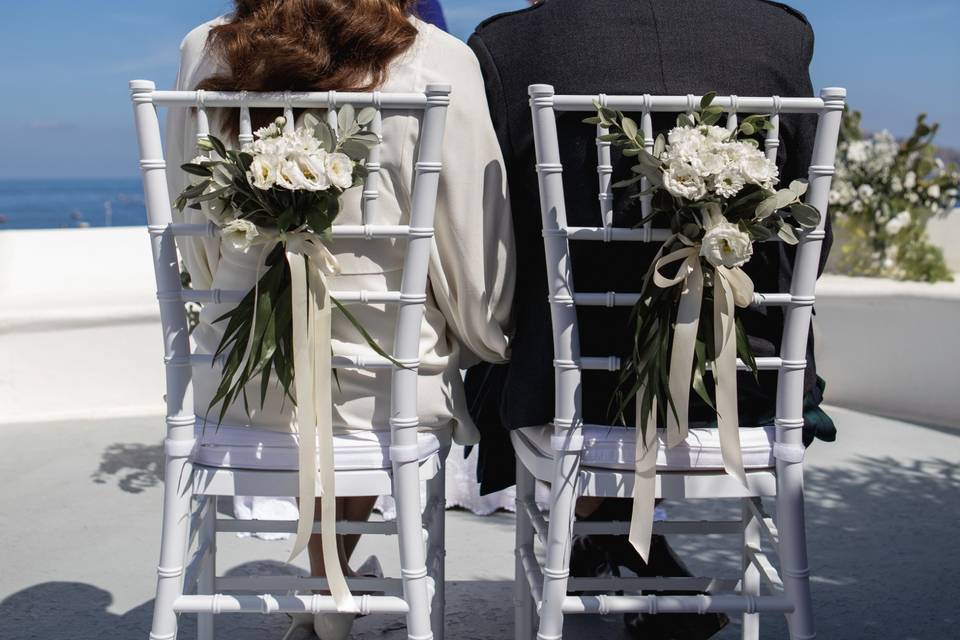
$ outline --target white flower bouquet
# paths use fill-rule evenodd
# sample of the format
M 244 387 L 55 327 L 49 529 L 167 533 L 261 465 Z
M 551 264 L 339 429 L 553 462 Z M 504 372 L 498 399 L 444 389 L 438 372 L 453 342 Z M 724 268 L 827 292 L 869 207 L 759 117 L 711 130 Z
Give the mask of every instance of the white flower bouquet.
M 249 415 L 246 385 L 260 375 L 261 406 L 265 401 L 272 373 L 295 406 L 298 399 L 291 391 L 295 380 L 295 324 L 301 315 L 311 319 L 319 313 L 330 313 L 323 303 L 329 298 L 360 331 L 370 345 L 380 354 L 388 357 L 340 303 L 326 295 L 324 276 L 339 272 L 335 259 L 323 244 L 340 210 L 341 196 L 347 189 L 359 185 L 367 174 L 364 164 L 370 149 L 379 142 L 375 134 L 364 129 L 376 113 L 371 107 L 357 112 L 349 106 L 343 106 L 335 128 L 308 113 L 301 128 L 293 129 L 281 118 L 255 133 L 255 141 L 242 150 L 229 149 L 213 135 L 199 142 L 203 154 L 181 168 L 192 176 L 191 183 L 175 201 L 179 210 L 189 207 L 203 211 L 221 230 L 221 242 L 240 252 L 259 251 L 258 282 L 236 307 L 215 321 L 228 323 L 214 358 L 224 356 L 222 380 L 208 407 L 221 403 L 220 421 L 230 404 L 241 396 Z M 314 293 L 312 306 L 300 298 L 308 288 Z
M 938 158 L 933 141 L 939 125 L 927 123 L 924 115 L 919 115 L 913 135 L 900 143 L 887 131 L 866 135 L 860 127 L 860 112 L 848 111 L 844 117 L 843 136 L 838 149 L 837 170 L 830 196 L 830 202 L 838 232 L 838 241 L 842 241 L 837 257 L 828 264 L 831 270 L 854 276 L 890 277 L 895 279 L 934 282 L 953 279 L 941 250 L 930 244 L 926 229 L 927 222 L 937 216 L 947 215 L 956 207 L 960 174 L 957 167 Z
M 632 350 L 621 368 L 619 388 L 611 404 L 622 423 L 627 402 L 636 397 L 638 426 L 645 432 L 650 418 L 685 435 L 691 387 L 717 413 L 720 422 L 736 421 L 736 354 L 756 372 L 755 360 L 735 310 L 750 305 L 753 299 L 753 282 L 740 268 L 750 260 L 756 243 L 778 237 L 791 245 L 799 242 L 793 227 L 816 228 L 822 215 L 801 199 L 807 188 L 806 181 L 793 181 L 787 189 L 775 190 L 779 178 L 776 164 L 767 158 L 754 137 L 771 127 L 767 116 L 755 115 L 742 119 L 736 131 L 716 126 L 724 112 L 713 104 L 714 93 L 703 97 L 698 111 L 678 116 L 676 127 L 656 139 L 652 153 L 647 151 L 635 120 L 598 104 L 597 115 L 584 121 L 610 130 L 600 138 L 622 146 L 624 155 L 638 159 L 632 176 L 613 185 L 617 189 L 646 180 L 647 189 L 631 197 L 651 197 L 651 212 L 638 226 L 655 218 L 668 219 L 672 234 L 662 247 L 648 272 L 631 320 L 636 326 Z M 705 382 L 709 362 L 714 380 L 715 399 Z

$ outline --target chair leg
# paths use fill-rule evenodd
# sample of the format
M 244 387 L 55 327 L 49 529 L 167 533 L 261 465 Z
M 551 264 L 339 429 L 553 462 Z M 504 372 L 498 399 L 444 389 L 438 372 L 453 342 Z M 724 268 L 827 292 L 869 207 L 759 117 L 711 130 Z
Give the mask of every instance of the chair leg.
M 543 599 L 540 611 L 540 620 L 537 640 L 558 640 L 562 639 L 563 619 L 562 605 L 567 594 L 567 589 L 573 525 L 579 480 L 579 451 L 564 451 L 556 453 L 562 457 L 556 462 L 551 495 L 551 517 L 549 522 L 545 564 L 544 568 Z
M 431 513 L 426 514 L 430 525 L 429 534 L 428 565 L 430 566 L 435 588 L 431 609 L 431 626 L 435 640 L 444 640 L 445 600 L 445 519 L 446 505 L 445 490 L 446 456 L 443 456 L 440 468 L 437 473 L 427 484 L 427 504 L 431 506 Z
M 201 562 L 197 594 L 211 595 L 215 594 L 216 565 L 216 555 L 217 543 L 216 534 L 217 496 L 208 496 L 202 521 L 199 539 L 206 548 Z M 200 613 L 198 617 L 198 640 L 213 640 L 215 635 L 215 617 L 213 613 Z
M 790 636 L 791 640 L 811 640 L 816 638 L 809 577 L 810 573 L 806 546 L 803 479 L 802 464 L 777 460 L 779 484 L 777 499 L 777 524 L 780 538 L 779 549 L 781 564 L 781 575 L 786 593 L 794 603 L 795 607 L 793 613 L 787 615 Z
M 515 640 L 530 640 L 534 632 L 534 602 L 529 582 L 521 559 L 520 548 L 532 547 L 534 543 L 534 530 L 524 504 L 535 499 L 535 479 L 518 458 L 516 462 L 516 501 L 515 588 L 514 602 L 515 610 Z
M 175 600 L 181 595 L 185 556 L 189 530 L 191 498 L 192 500 L 191 466 L 186 457 L 175 457 L 168 454 L 165 461 L 165 483 L 163 503 L 161 546 L 156 595 L 150 636 L 150 640 L 175 640 L 177 633 L 177 617 L 173 608 Z
M 395 457 L 393 464 L 401 572 L 405 599 L 410 607 L 407 616 L 407 631 L 409 640 L 432 640 L 430 613 L 430 602 L 428 590 L 428 573 L 426 568 L 425 547 L 423 536 L 423 523 L 420 505 L 420 478 L 417 460 L 399 461 Z
M 742 577 L 742 586 L 741 593 L 745 595 L 760 595 L 760 570 L 751 560 L 750 551 L 760 551 L 761 537 L 760 522 L 755 518 L 749 505 L 749 501 L 755 501 L 759 505 L 761 498 L 744 498 L 742 502 L 743 536 Z M 759 640 L 759 614 L 752 614 L 744 613 L 742 617 L 742 640 Z

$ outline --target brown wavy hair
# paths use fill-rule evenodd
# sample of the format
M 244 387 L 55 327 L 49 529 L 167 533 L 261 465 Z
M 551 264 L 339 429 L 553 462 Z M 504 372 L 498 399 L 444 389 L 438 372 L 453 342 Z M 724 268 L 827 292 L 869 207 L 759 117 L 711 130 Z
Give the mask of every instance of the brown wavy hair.
M 217 91 L 325 91 L 371 91 L 384 82 L 389 64 L 413 45 L 418 32 L 408 18 L 415 0 L 235 0 L 235 10 L 228 22 L 212 29 L 207 44 L 208 50 L 225 64 L 227 70 L 202 81 L 196 88 Z M 271 116 L 262 111 L 253 117 L 259 121 L 268 120 Z

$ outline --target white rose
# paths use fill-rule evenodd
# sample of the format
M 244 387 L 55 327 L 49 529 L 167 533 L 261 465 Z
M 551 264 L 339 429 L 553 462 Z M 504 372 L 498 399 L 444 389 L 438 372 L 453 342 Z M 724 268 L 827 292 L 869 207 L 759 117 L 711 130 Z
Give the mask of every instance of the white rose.
M 758 149 L 748 149 L 743 151 L 743 155 L 740 160 L 739 164 L 739 168 L 744 177 L 745 181 L 768 189 L 772 188 L 778 178 L 778 169 L 775 163 L 767 159 L 764 153 Z
M 235 219 L 222 226 L 221 235 L 222 240 L 238 251 L 246 252 L 259 234 L 256 226 L 248 220 L 240 219 Z
M 931 184 L 927 191 L 927 195 L 931 198 L 935 199 L 939 199 L 941 195 L 941 190 L 940 186 L 936 184 Z
M 305 188 L 305 183 L 299 169 L 295 163 L 286 159 L 281 159 L 277 166 L 276 175 L 276 185 L 283 188 L 293 191 L 299 190 Z
M 664 186 L 672 195 L 690 200 L 698 200 L 705 196 L 707 192 L 705 183 L 698 171 L 688 164 L 676 162 L 668 166 L 663 175 Z
M 702 240 L 700 255 L 715 267 L 723 266 L 729 268 L 739 267 L 749 260 L 753 252 L 752 242 L 749 235 L 721 217 L 721 221 L 708 228 Z
M 893 218 L 888 221 L 885 226 L 885 230 L 887 234 L 892 236 L 896 235 L 911 222 L 912 218 L 909 211 L 902 211 Z
M 272 156 L 260 155 L 256 155 L 253 160 L 247 175 L 248 180 L 255 187 L 262 190 L 267 190 L 273 187 L 277 183 L 279 158 Z
M 343 190 L 350 188 L 353 183 L 353 162 L 347 155 L 340 153 L 331 153 L 326 155 L 324 162 L 326 173 L 333 185 Z
M 311 155 L 301 153 L 293 156 L 290 161 L 291 165 L 290 170 L 295 176 L 295 182 L 301 186 L 299 188 L 309 191 L 322 191 L 328 189 L 331 183 L 325 168 L 325 162 L 326 153 L 320 150 L 317 154 Z

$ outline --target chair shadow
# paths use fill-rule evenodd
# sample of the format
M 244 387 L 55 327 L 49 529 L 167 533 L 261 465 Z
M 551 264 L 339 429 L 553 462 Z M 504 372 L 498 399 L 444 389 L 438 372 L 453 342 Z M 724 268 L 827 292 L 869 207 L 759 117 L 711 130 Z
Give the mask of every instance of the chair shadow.
M 960 619 L 955 603 L 960 599 L 960 584 L 954 577 L 960 566 L 960 550 L 952 540 L 960 498 L 960 464 L 936 457 L 906 462 L 889 457 L 858 456 L 844 468 L 814 468 L 806 471 L 806 516 L 812 587 L 818 630 L 823 637 L 852 639 L 882 637 L 909 640 L 932 637 L 951 637 Z M 676 536 L 674 547 L 694 568 L 716 570 L 727 576 L 736 576 L 740 562 L 735 537 Z M 668 507 L 671 518 L 725 515 L 737 519 L 739 509 L 695 504 Z M 776 632 L 763 637 L 786 638 L 785 625 L 775 622 Z M 727 630 L 716 638 L 736 638 L 739 631 Z M 773 501 L 766 501 L 767 509 L 774 512 Z M 851 620 L 857 620 L 855 633 L 849 626 Z
M 135 494 L 163 483 L 163 444 L 151 445 L 139 443 L 115 443 L 110 445 L 103 451 L 99 468 L 90 476 L 96 484 L 106 484 L 111 477 L 116 477 L 117 485 L 122 491 Z
M 806 508 L 808 540 L 817 622 L 822 637 L 853 639 L 879 637 L 908 640 L 952 636 L 960 619 L 955 603 L 960 601 L 960 583 L 954 576 L 960 565 L 960 547 L 952 541 L 960 492 L 960 463 L 937 457 L 903 461 L 891 457 L 859 456 L 843 467 L 811 468 L 806 473 Z M 113 595 L 94 585 L 75 582 L 47 582 L 29 587 L 0 601 L 0 638 L 12 640 L 69 636 L 79 640 L 145 637 L 150 624 L 152 601 L 119 615 L 109 611 Z M 449 582 L 448 637 L 481 639 L 511 637 L 512 584 L 508 582 L 470 582 Z M 117 476 L 122 490 L 136 493 L 162 480 L 156 462 L 162 454 L 148 447 L 117 444 L 107 448 L 95 482 Z M 738 574 L 739 554 L 735 536 L 675 536 L 674 546 L 695 570 L 730 576 Z M 238 640 L 280 636 L 287 623 L 283 616 L 222 616 L 224 635 Z M 356 638 L 403 638 L 403 618 L 372 617 L 358 621 Z M 739 518 L 737 506 L 695 503 L 667 505 L 671 519 L 724 516 Z M 293 566 L 272 562 L 250 562 L 233 569 L 229 575 L 266 571 L 298 571 Z M 765 639 L 786 639 L 784 624 L 774 616 L 764 617 Z M 571 637 L 592 637 L 590 618 L 570 618 Z M 618 619 L 603 619 L 604 637 L 621 638 Z M 739 631 L 733 625 L 715 638 L 719 640 L 736 637 Z M 196 617 L 184 615 L 182 623 L 188 638 Z M 850 620 L 857 620 L 856 630 L 851 629 Z M 449 557 L 450 567 L 458 560 Z

